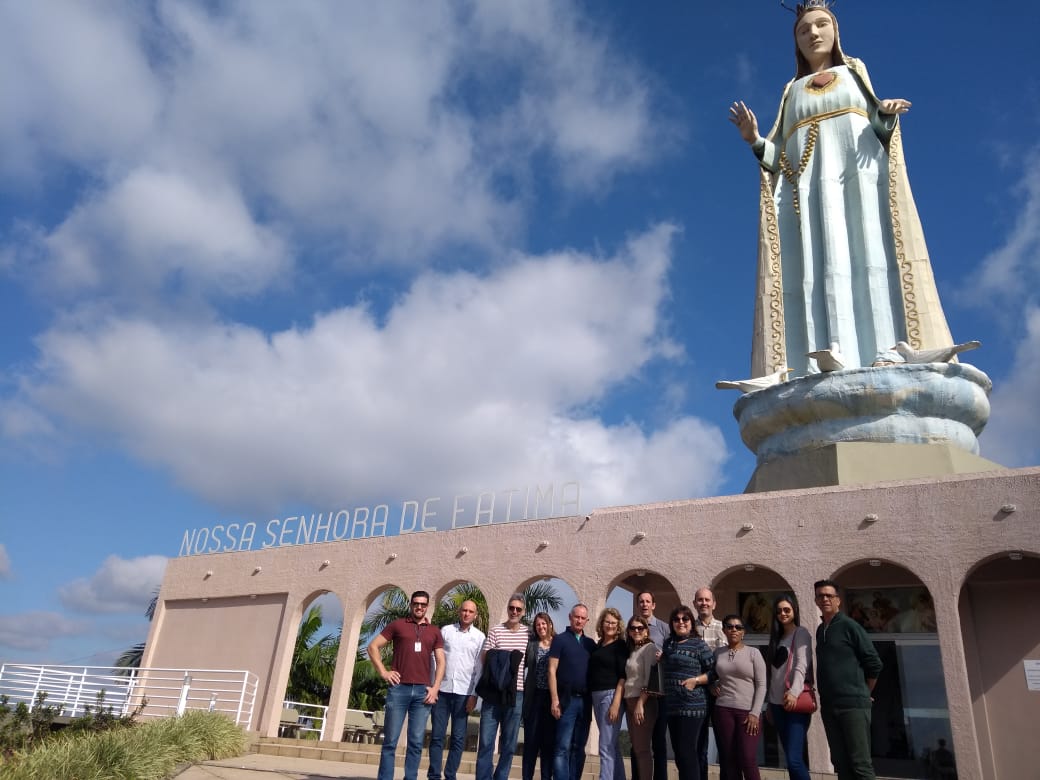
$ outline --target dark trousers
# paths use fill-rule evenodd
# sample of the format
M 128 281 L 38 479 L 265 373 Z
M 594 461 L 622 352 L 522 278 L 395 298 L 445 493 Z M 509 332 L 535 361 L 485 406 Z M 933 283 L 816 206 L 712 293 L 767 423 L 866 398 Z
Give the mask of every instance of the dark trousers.
M 873 768 L 870 737 L 871 723 L 871 710 L 866 708 L 822 708 L 821 713 L 831 755 L 831 760 L 834 765 L 838 780 L 875 780 L 876 776 Z
M 707 696 L 707 713 L 702 722 L 702 732 L 699 747 L 698 759 L 700 772 L 700 776 L 703 780 L 707 780 L 708 772 L 709 729 L 711 724 L 714 706 L 714 698 L 709 692 Z M 725 778 L 725 774 L 721 777 Z
M 668 729 L 678 772 L 679 780 L 707 780 L 707 775 L 702 775 L 700 767 L 700 744 L 706 732 L 703 728 L 705 717 L 676 716 L 672 715 L 668 719 Z
M 727 780 L 760 780 L 760 773 L 757 763 L 758 733 L 751 735 L 747 733 L 746 722 L 749 712 L 745 710 L 716 705 L 713 712 L 713 724 L 719 753 L 720 775 Z
M 524 745 L 522 759 L 522 780 L 533 780 L 536 761 L 540 763 L 540 780 L 552 780 L 556 735 L 556 720 L 550 713 L 550 698 L 548 690 L 536 689 L 526 694 L 534 699 L 529 703 L 525 700 L 528 712 L 524 720 Z

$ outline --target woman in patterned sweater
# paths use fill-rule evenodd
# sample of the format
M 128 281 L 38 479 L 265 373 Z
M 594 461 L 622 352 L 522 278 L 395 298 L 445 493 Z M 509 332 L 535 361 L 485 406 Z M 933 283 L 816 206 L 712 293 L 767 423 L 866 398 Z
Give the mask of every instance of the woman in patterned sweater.
M 707 716 L 707 687 L 715 682 L 715 657 L 712 651 L 693 629 L 694 612 L 687 606 L 681 605 L 672 610 L 669 621 L 671 632 L 663 649 L 662 659 L 669 732 L 680 780 L 708 780 L 700 776 L 699 756 L 703 722 Z

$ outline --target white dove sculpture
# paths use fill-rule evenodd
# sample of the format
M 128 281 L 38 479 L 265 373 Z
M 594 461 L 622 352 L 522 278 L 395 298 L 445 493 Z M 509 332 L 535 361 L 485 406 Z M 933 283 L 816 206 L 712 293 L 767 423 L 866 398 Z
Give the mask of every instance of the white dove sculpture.
M 845 367 L 844 359 L 839 350 L 839 344 L 836 342 L 831 342 L 828 349 L 814 351 L 807 353 L 807 356 L 816 360 L 817 365 L 821 372 L 831 372 L 841 370 Z
M 893 349 L 903 357 L 908 364 L 916 364 L 940 362 L 948 362 L 961 352 L 972 350 L 981 346 L 981 341 L 975 340 L 940 348 L 916 350 L 903 341 L 897 342 Z
M 723 380 L 717 381 L 715 385 L 717 389 L 735 389 L 747 394 L 770 387 L 785 381 L 786 375 L 792 370 L 785 366 L 772 374 L 766 376 L 742 380 Z

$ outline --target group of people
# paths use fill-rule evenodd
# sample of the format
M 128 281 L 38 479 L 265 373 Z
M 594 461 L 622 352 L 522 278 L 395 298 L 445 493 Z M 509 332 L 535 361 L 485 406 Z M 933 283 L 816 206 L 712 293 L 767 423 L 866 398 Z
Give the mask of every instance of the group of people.
M 579 780 L 583 771 L 591 721 L 595 717 L 599 733 L 600 780 L 625 780 L 626 772 L 618 741 L 624 717 L 632 740 L 632 780 L 667 780 L 669 738 L 680 780 L 707 779 L 709 723 L 714 728 L 722 780 L 758 780 L 757 752 L 763 716 L 775 725 L 792 780 L 810 778 L 804 759 L 807 730 L 815 704 L 814 680 L 818 683 L 825 731 L 838 778 L 874 778 L 870 747 L 871 694 L 882 664 L 864 628 L 841 612 L 838 586 L 829 579 L 815 583 L 815 596 L 822 620 L 816 636 L 817 669 L 814 674 L 811 634 L 802 624 L 796 598 L 786 594 L 775 599 L 766 653 L 744 643 L 746 627 L 737 613 L 715 618 L 715 595 L 706 587 L 696 591 L 693 608 L 681 604 L 672 610 L 667 623 L 655 617 L 656 599 L 650 591 L 637 594 L 636 613 L 626 622 L 613 606 L 602 610 L 595 624 L 596 641 L 585 635 L 590 611 L 580 602 L 570 609 L 567 628 L 558 633 L 549 614 L 540 611 L 527 626 L 523 595 L 512 594 L 506 620 L 484 633 L 474 625 L 478 609 L 472 601 L 462 602 L 456 623 L 438 630 L 427 617 L 431 597 L 424 590 L 412 593 L 409 616 L 393 621 L 369 643 L 368 653 L 377 671 L 389 685 L 378 780 L 393 780 L 395 751 L 407 716 L 408 725 L 404 780 L 417 780 L 428 717 L 432 711 L 428 780 L 456 780 L 466 739 L 467 717 L 482 699 L 476 769 L 477 780 L 508 780 L 523 723 L 522 776 L 534 780 L 537 765 L 541 780 Z M 380 651 L 390 642 L 394 654 L 390 670 L 384 666 Z M 447 761 L 443 751 L 451 727 Z

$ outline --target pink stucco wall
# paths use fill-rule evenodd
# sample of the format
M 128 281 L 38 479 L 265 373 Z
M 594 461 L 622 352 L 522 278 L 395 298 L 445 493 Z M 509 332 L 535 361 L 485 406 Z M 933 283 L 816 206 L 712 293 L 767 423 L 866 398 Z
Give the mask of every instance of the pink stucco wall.
M 758 583 L 782 582 L 797 595 L 810 625 L 814 622 L 812 581 L 824 577 L 855 577 L 844 585 L 923 583 L 934 599 L 959 777 L 966 779 L 1027 777 L 1021 751 L 1008 753 L 1007 739 L 991 737 L 993 723 L 1012 716 L 1024 723 L 1040 723 L 1040 693 L 1025 693 L 1020 652 L 1036 654 L 1040 636 L 1037 569 L 1032 559 L 1040 557 L 1040 468 L 894 483 L 785 491 L 592 510 L 588 515 L 393 537 L 178 558 L 169 563 L 143 665 L 179 665 L 203 636 L 224 668 L 253 668 L 265 696 L 256 725 L 267 734 L 275 733 L 297 627 L 305 606 L 317 593 L 332 591 L 345 606 L 343 637 L 330 709 L 329 734 L 341 729 L 361 621 L 371 600 L 389 586 L 440 594 L 459 582 L 471 581 L 483 589 L 496 620 L 509 594 L 542 577 L 561 577 L 596 613 L 615 586 L 667 581 L 687 604 L 701 584 L 719 584 L 720 615 L 732 593 Z M 967 602 L 961 595 L 974 569 L 989 561 L 995 594 L 1020 563 L 1021 581 L 1034 598 L 1014 601 L 1016 626 L 1027 641 L 1009 648 L 999 661 L 1010 672 L 995 678 L 990 669 L 993 656 L 978 636 L 989 636 L 991 612 L 999 625 L 1010 618 L 1001 599 L 972 584 Z M 259 619 L 234 622 L 216 614 L 211 604 L 222 599 L 248 600 L 255 595 Z M 817 768 L 828 762 L 820 728 L 811 729 L 810 759 Z M 1009 559 L 1012 550 L 1025 553 L 1022 562 Z M 879 559 L 881 567 L 866 567 L 868 559 Z M 273 617 L 284 603 L 286 614 Z

